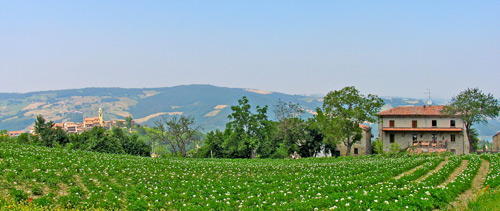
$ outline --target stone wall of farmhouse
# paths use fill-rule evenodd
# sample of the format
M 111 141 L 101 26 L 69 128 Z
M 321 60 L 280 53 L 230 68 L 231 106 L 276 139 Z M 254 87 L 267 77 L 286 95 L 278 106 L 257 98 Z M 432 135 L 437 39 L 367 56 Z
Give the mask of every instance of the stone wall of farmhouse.
M 492 150 L 495 152 L 499 152 L 500 150 L 500 132 L 498 133 L 494 136 L 493 137 L 493 146 Z
M 363 135 L 361 140 L 354 144 L 351 148 L 350 156 L 354 156 L 361 155 L 366 155 L 371 154 L 372 150 L 371 145 L 371 139 L 372 137 L 371 128 L 369 129 L 363 130 Z M 337 147 L 337 150 L 339 150 L 341 156 L 345 156 L 345 155 L 347 151 L 347 146 L 345 146 L 342 141 Z
M 417 142 L 424 141 L 428 141 L 432 140 L 432 134 L 437 134 L 437 141 L 441 141 L 446 142 L 448 151 L 454 151 L 458 155 L 463 154 L 468 152 L 468 147 L 465 140 L 464 141 L 464 136 L 462 132 L 445 132 L 433 133 L 411 132 L 388 132 L 383 134 L 383 145 L 385 153 L 390 151 L 390 147 L 392 143 L 390 143 L 390 134 L 394 134 L 395 138 L 394 143 L 399 145 L 399 149 L 407 149 L 413 145 L 413 135 L 417 135 Z M 455 140 L 453 143 L 451 140 L 451 135 L 455 135 Z

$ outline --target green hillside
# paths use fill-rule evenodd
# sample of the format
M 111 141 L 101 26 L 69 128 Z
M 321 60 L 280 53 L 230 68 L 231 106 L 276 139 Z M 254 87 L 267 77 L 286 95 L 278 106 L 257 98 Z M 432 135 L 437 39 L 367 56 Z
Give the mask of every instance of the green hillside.
M 306 110 L 313 111 L 316 107 L 321 106 L 320 97 L 311 97 L 278 93 L 269 93 L 237 88 L 226 88 L 207 85 L 187 85 L 174 87 L 158 88 L 128 89 L 120 88 L 92 88 L 48 91 L 19 94 L 15 93 L 0 93 L 0 128 L 10 130 L 28 130 L 34 122 L 36 116 L 41 114 L 47 119 L 56 122 L 82 122 L 84 117 L 92 117 L 97 116 L 98 108 L 102 106 L 104 113 L 104 120 L 110 120 L 123 119 L 130 115 L 139 123 L 151 125 L 163 116 L 176 115 L 193 115 L 197 123 L 206 131 L 224 127 L 227 121 L 227 117 L 230 113 L 230 106 L 237 104 L 237 100 L 244 96 L 248 97 L 253 107 L 268 105 L 270 109 L 269 116 L 273 117 L 272 107 L 278 99 L 300 103 Z M 304 117 L 313 116 L 308 113 Z

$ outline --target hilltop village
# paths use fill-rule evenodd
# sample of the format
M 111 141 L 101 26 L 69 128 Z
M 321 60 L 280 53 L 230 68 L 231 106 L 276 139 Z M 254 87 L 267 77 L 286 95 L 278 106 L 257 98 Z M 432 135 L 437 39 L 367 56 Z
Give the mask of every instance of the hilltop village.
M 79 134 L 85 131 L 89 131 L 95 127 L 100 127 L 109 130 L 115 127 L 119 127 L 119 128 L 127 126 L 127 120 L 121 120 L 103 121 L 103 112 L 102 108 L 99 108 L 98 117 L 92 117 L 84 118 L 82 122 L 57 122 L 53 124 L 53 129 L 59 128 L 68 134 L 72 134 L 77 133 Z M 9 131 L 8 134 L 9 137 L 16 137 L 25 132 L 21 131 Z M 29 131 L 30 134 L 35 134 L 35 130 L 33 126 Z M 130 124 L 134 126 L 135 122 L 133 119 L 130 119 Z
M 76 133 L 81 133 L 85 131 L 88 131 L 95 127 L 101 127 L 108 130 L 112 129 L 114 127 L 125 127 L 127 123 L 127 121 L 126 120 L 122 120 L 104 121 L 103 118 L 103 112 L 102 108 L 99 108 L 99 110 L 98 117 L 93 117 L 85 118 L 84 117 L 83 122 L 77 123 L 71 122 L 55 123 L 54 126 L 56 129 L 57 127 L 62 129 L 69 134 Z M 131 119 L 131 124 L 134 124 L 134 120 Z

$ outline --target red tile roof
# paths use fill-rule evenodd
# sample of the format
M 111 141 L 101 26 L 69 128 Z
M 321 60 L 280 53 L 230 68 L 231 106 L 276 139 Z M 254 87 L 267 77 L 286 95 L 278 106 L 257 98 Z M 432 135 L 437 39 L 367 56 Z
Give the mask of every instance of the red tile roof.
M 381 130 L 386 131 L 395 131 L 412 132 L 461 132 L 462 130 L 462 128 L 384 128 Z
M 372 128 L 371 127 L 367 125 L 361 124 L 359 124 L 359 127 L 364 130 L 368 130 Z
M 9 137 L 14 137 L 18 136 L 24 132 L 21 131 L 12 131 L 8 132 L 8 134 Z
M 402 106 L 386 110 L 379 113 L 377 114 L 380 116 L 415 116 L 415 115 L 422 116 L 442 116 L 441 112 L 445 106 L 441 105 L 433 105 L 431 106 Z

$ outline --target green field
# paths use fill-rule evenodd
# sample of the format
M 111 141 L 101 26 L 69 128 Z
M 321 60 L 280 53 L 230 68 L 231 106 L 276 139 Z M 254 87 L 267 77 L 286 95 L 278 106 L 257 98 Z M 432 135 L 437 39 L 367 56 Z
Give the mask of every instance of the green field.
M 440 155 L 385 157 L 379 156 L 365 157 L 314 158 L 296 160 L 286 159 L 180 159 L 150 158 L 58 149 L 8 143 L 0 143 L 0 207 L 14 206 L 18 203 L 49 208 L 67 208 L 86 209 L 95 208 L 129 210 L 211 210 L 252 210 L 256 209 L 271 210 L 325 210 L 329 209 L 352 210 L 428 210 L 444 207 L 463 191 L 469 189 L 483 159 L 489 160 L 491 167 L 485 182 L 491 189 L 500 185 L 500 155 L 485 155 L 449 156 Z M 465 163 L 464 168 L 452 181 L 444 183 L 456 169 Z M 443 168 L 436 168 L 440 163 Z

